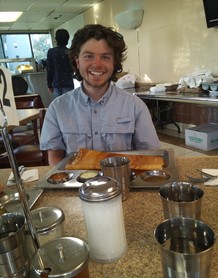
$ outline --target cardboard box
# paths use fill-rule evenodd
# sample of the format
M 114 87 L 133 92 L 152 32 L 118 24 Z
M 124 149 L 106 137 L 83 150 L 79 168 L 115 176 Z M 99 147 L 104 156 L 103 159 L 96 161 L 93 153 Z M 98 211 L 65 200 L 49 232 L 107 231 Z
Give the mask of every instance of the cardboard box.
M 207 123 L 209 124 L 205 124 L 186 129 L 185 130 L 185 141 L 186 145 L 207 151 L 212 150 L 218 148 L 218 123 Z

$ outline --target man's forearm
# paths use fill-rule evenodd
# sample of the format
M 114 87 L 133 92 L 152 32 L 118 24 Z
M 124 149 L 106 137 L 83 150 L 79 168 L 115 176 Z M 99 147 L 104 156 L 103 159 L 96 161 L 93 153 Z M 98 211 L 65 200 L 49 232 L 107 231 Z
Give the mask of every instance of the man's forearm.
M 48 150 L 48 161 L 50 166 L 54 166 L 62 160 L 65 156 L 65 151 L 63 150 Z

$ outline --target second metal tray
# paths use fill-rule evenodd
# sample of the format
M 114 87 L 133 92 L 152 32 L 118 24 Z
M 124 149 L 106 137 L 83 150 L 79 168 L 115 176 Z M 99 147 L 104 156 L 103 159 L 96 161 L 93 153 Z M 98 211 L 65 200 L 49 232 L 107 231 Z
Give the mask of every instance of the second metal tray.
M 18 193 L 17 190 L 11 189 L 5 189 L 0 195 L 0 208 L 6 209 L 8 213 L 9 212 L 15 212 L 20 213 L 24 215 L 24 213 L 21 201 Z M 32 207 L 43 192 L 43 189 L 37 188 L 32 188 L 30 189 L 25 189 L 26 196 L 29 206 L 30 210 Z

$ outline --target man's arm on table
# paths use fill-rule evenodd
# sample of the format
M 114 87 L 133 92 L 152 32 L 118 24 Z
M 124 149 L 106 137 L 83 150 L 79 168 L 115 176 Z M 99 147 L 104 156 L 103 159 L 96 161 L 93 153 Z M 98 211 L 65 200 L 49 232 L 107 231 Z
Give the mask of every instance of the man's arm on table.
M 65 151 L 63 150 L 48 150 L 48 161 L 50 166 L 54 166 L 58 163 L 63 159 L 64 159 L 65 155 Z

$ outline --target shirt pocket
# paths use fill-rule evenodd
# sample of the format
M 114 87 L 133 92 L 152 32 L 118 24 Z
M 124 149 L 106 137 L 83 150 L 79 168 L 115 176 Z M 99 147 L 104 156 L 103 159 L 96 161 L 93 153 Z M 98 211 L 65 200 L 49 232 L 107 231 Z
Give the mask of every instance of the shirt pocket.
M 102 129 L 102 139 L 104 147 L 106 151 L 117 150 L 131 150 L 132 148 L 132 138 L 134 131 L 134 123 L 131 118 L 127 117 L 123 118 L 117 118 L 115 122 L 112 124 L 105 125 Z
M 117 118 L 112 124 L 111 122 L 106 124 L 102 127 L 102 133 L 121 134 L 134 133 L 134 123 L 131 118 L 127 117 L 123 118 Z
M 62 131 L 62 134 L 84 134 L 91 133 L 91 130 L 89 126 L 87 125 L 89 124 L 83 123 L 77 123 L 76 119 L 75 121 L 71 121 L 67 122 L 64 126 L 63 124 L 61 131 Z
M 77 151 L 81 148 L 89 148 L 90 146 L 90 141 L 92 137 L 91 131 L 90 127 L 89 127 L 85 125 L 85 126 L 74 124 L 71 123 L 71 124 L 64 128 L 63 133 L 62 132 L 63 136 L 64 142 L 67 147 L 67 153 Z

